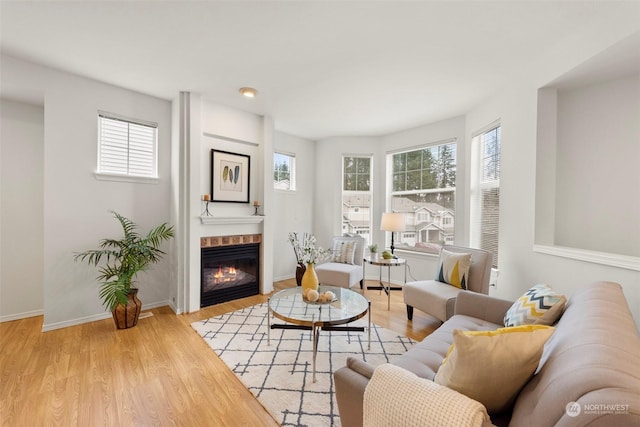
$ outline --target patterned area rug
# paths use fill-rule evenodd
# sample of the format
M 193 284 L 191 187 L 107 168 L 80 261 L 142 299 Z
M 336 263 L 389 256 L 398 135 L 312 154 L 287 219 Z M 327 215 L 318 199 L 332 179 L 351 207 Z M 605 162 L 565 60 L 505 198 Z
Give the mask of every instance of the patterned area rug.
M 367 350 L 367 332 L 325 331 L 320 333 L 316 363 L 316 383 L 312 383 L 312 348 L 311 331 L 271 329 L 271 344 L 267 346 L 267 305 L 264 303 L 194 323 L 191 325 L 282 426 L 341 426 L 334 394 L 333 372 L 345 365 L 348 356 L 359 358 L 377 366 L 392 360 L 412 347 L 414 341 L 389 330 L 372 324 L 371 339 L 371 350 Z M 367 327 L 366 316 L 350 325 Z M 280 319 L 273 319 L 273 323 L 281 323 Z

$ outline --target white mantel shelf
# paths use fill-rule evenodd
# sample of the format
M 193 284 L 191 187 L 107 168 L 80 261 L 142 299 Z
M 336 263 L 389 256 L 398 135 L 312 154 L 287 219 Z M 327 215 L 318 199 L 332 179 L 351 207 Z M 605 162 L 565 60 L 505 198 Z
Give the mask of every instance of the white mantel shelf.
M 264 222 L 264 216 L 257 215 L 252 215 L 250 216 L 241 216 L 227 217 L 205 216 L 200 217 L 202 224 L 209 225 L 219 225 L 242 224 L 256 224 Z

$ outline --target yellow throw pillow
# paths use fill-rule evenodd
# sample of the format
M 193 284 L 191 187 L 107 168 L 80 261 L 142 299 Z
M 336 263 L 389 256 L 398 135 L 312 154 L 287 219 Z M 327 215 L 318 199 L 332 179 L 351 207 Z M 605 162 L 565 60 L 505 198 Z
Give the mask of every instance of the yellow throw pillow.
M 456 329 L 453 333 L 454 342 L 433 380 L 437 383 L 446 386 L 482 403 L 489 413 L 499 413 L 510 408 L 520 390 L 529 380 L 537 368 L 545 343 L 556 328 L 542 325 L 526 325 L 514 327 L 502 328 L 493 331 L 463 331 Z
M 455 253 L 443 249 L 441 250 L 439 264 L 437 272 L 436 280 L 440 282 L 449 284 L 456 287 L 466 290 L 469 270 L 471 262 L 471 253 Z

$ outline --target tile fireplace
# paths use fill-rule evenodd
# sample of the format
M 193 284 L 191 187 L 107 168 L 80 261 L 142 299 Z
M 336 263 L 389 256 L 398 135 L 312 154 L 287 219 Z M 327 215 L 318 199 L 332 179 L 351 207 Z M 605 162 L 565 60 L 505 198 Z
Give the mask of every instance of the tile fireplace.
M 245 297 L 259 294 L 261 253 L 261 234 L 251 235 L 223 236 L 201 238 L 201 308 L 212 305 Z

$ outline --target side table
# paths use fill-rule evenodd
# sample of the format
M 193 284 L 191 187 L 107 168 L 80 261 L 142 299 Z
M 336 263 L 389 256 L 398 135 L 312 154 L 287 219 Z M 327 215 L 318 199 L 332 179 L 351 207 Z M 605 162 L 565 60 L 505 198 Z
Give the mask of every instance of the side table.
M 390 294 L 392 290 L 402 290 L 402 287 L 398 286 L 392 286 L 390 279 L 390 275 L 391 267 L 395 267 L 404 266 L 404 283 L 406 283 L 406 260 L 401 258 L 394 258 L 388 259 L 366 256 L 363 263 L 363 277 L 366 278 L 366 274 L 365 267 L 367 264 L 372 265 L 379 266 L 379 286 L 367 286 L 367 290 L 383 290 L 387 294 L 388 304 L 388 310 L 390 310 Z M 384 267 L 387 267 L 388 277 L 386 283 L 382 281 L 382 271 Z

